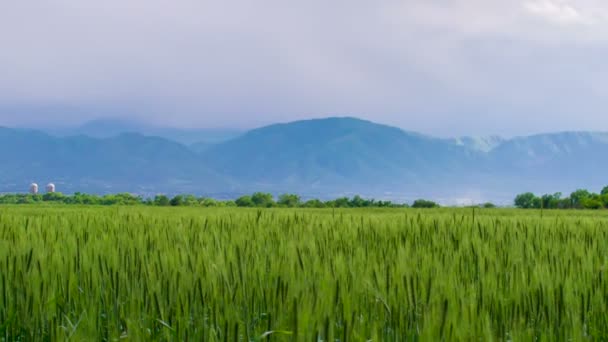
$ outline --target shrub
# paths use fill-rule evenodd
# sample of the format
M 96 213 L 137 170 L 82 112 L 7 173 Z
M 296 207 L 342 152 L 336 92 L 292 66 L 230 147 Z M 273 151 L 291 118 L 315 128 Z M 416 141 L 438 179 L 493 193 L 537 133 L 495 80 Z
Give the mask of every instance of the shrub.
M 418 199 L 412 204 L 412 208 L 436 208 L 440 205 L 430 200 Z

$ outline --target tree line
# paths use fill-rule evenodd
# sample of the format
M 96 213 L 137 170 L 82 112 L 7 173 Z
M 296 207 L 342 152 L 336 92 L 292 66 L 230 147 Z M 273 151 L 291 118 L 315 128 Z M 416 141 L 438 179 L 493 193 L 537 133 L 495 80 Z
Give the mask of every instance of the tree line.
M 246 207 L 269 208 L 277 207 L 296 208 L 423 208 L 439 208 L 439 204 L 429 200 L 419 199 L 410 204 L 364 198 L 358 195 L 351 197 L 342 197 L 330 200 L 311 199 L 303 200 L 298 194 L 283 194 L 275 198 L 272 194 L 263 192 L 256 192 L 250 195 L 245 195 L 233 200 L 220 200 L 207 197 L 199 197 L 192 195 L 176 195 L 172 197 L 161 194 L 148 198 L 128 193 L 123 193 L 100 195 L 80 193 L 78 192 L 71 195 L 59 193 L 33 194 L 6 194 L 0 195 L 0 204 L 22 204 L 57 203 L 79 205 L 138 205 L 161 206 L 220 207 Z M 608 208 L 608 185 L 599 193 L 593 193 L 584 189 L 577 190 L 564 197 L 562 193 L 548 194 L 538 196 L 530 192 L 517 195 L 514 201 L 515 207 L 525 209 L 597 209 Z M 492 208 L 496 206 L 491 203 L 485 203 L 475 207 Z
M 219 200 L 207 197 L 197 197 L 193 195 L 176 195 L 172 197 L 160 194 L 150 198 L 146 198 L 128 193 L 109 194 L 105 195 L 86 194 L 77 192 L 72 195 L 66 195 L 61 193 L 31 194 L 8 194 L 0 195 L 0 204 L 26 204 L 49 203 L 58 203 L 74 205 L 138 205 L 161 206 L 220 207 L 247 207 L 268 208 L 277 207 L 300 208 L 402 208 L 410 207 L 415 208 L 436 208 L 440 205 L 430 200 L 420 199 L 415 201 L 411 204 L 371 199 L 366 199 L 358 195 L 351 198 L 345 197 L 325 201 L 318 199 L 303 200 L 298 194 L 283 194 L 275 198 L 272 194 L 263 192 L 256 192 L 250 195 L 245 195 L 233 200 Z
M 608 209 L 608 185 L 602 189 L 600 193 L 593 193 L 585 189 L 580 189 L 573 192 L 569 196 L 565 196 L 561 193 L 549 194 L 538 196 L 533 193 L 529 192 L 517 195 L 514 201 L 515 207 L 526 209 Z

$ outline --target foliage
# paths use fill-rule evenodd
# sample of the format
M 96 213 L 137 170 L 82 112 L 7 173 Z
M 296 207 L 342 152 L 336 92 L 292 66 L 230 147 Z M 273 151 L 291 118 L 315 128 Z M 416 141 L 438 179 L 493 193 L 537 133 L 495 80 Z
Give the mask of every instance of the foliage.
M 581 208 L 585 207 L 583 205 L 586 200 L 590 197 L 591 197 L 591 193 L 587 190 L 583 189 L 579 189 L 574 192 L 570 195 L 571 204 L 573 208 Z
M 412 205 L 412 208 L 436 208 L 440 206 L 436 203 L 432 201 L 422 199 L 418 199 L 417 201 L 416 199 Z
M 562 203 L 562 193 L 559 193 L 559 192 L 552 195 L 550 194 L 546 194 L 541 197 L 541 204 L 542 208 L 548 208 L 546 209 L 555 208 L 559 208 L 561 203 Z
M 313 199 L 306 201 L 303 205 L 303 207 L 308 208 L 323 208 L 327 205 L 326 204 L 318 199 Z
M 301 204 L 301 197 L 295 194 L 284 194 L 279 196 L 279 199 L 277 203 L 279 206 L 286 207 L 299 207 Z
M 171 198 L 163 194 L 156 195 L 154 198 L 144 199 L 142 197 L 127 193 L 111 194 L 100 196 L 77 192 L 72 195 L 66 195 L 59 193 L 49 193 L 42 195 L 20 194 L 8 194 L 0 195 L 0 204 L 27 204 L 58 203 L 74 205 L 123 205 L 127 206 L 134 205 L 167 206 L 234 207 L 233 206 L 266 208 L 271 207 L 287 207 L 320 208 L 331 207 L 335 208 L 384 207 L 407 207 L 407 204 L 399 204 L 388 201 L 377 201 L 373 199 L 365 199 L 357 195 L 352 198 L 344 197 L 324 202 L 318 199 L 311 199 L 304 202 L 298 194 L 281 194 L 276 202 L 270 193 L 257 192 L 252 195 L 244 195 L 234 200 L 218 200 L 206 197 L 197 198 L 193 195 L 176 195 Z
M 351 197 L 340 197 L 332 200 L 308 199 L 304 202 L 298 194 L 281 194 L 276 201 L 272 194 L 263 192 L 257 192 L 251 195 L 244 195 L 234 200 L 220 200 L 204 197 L 197 198 L 193 195 L 176 195 L 171 198 L 162 194 L 157 195 L 151 199 L 143 199 L 142 197 L 127 193 L 109 194 L 101 196 L 81 193 L 66 195 L 59 193 L 49 193 L 42 195 L 20 194 L 8 194 L 0 195 L 0 204 L 28 204 L 57 203 L 77 205 L 142 205 L 165 206 L 231 207 L 235 206 L 265 208 L 277 207 L 302 208 L 405 208 L 410 206 L 405 203 L 397 203 L 364 198 L 358 195 Z M 599 194 L 583 189 L 576 190 L 566 197 L 562 197 L 562 193 L 546 194 L 538 196 L 530 192 L 519 194 L 514 200 L 514 204 L 517 208 L 528 209 L 599 209 L 608 208 L 608 187 L 605 187 Z M 411 206 L 415 208 L 436 208 L 440 205 L 430 200 L 418 199 Z M 494 203 L 488 202 L 476 206 L 490 209 L 496 207 Z
M 170 199 L 165 195 L 156 195 L 154 201 L 154 205 L 161 206 L 166 206 L 170 205 Z
M 608 208 L 608 187 L 605 187 L 600 194 L 592 193 L 585 189 L 579 189 L 571 193 L 570 196 L 563 198 L 562 193 L 546 194 L 539 197 L 530 192 L 517 195 L 514 201 L 516 207 L 524 209 L 597 209 Z
M 254 205 L 254 204 L 250 195 L 245 195 L 238 198 L 237 198 L 235 202 L 237 206 L 242 207 L 253 207 Z
M 540 202 L 536 196 L 533 193 L 529 192 L 528 193 L 524 193 L 516 196 L 514 203 L 515 203 L 515 206 L 520 208 L 527 209 L 539 207 Z
M 273 197 L 271 193 L 255 192 L 251 197 L 252 203 L 253 201 L 254 206 L 259 207 L 264 207 L 269 208 L 275 205 L 275 202 Z
M 328 201 L 326 204 L 326 206 L 336 208 L 347 208 L 351 207 L 351 202 L 348 197 L 341 197 L 332 201 Z
M 175 195 L 170 201 L 170 205 L 173 206 L 194 206 L 201 205 L 199 201 L 195 196 L 191 195 Z
M 608 194 L 605 194 L 600 197 L 602 203 L 605 208 L 608 208 Z

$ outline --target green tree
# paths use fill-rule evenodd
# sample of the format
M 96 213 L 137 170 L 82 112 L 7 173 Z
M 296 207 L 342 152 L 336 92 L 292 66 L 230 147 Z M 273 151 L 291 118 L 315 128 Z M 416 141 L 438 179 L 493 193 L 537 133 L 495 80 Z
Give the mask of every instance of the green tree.
M 591 197 L 591 193 L 587 190 L 583 189 L 578 189 L 570 195 L 571 204 L 573 208 L 583 208 L 583 203 L 587 198 Z
M 154 199 L 154 205 L 159 206 L 169 206 L 170 204 L 170 199 L 165 195 L 156 195 Z
M 361 197 L 362 196 L 356 195 L 351 199 L 349 201 L 349 207 L 357 208 L 362 207 L 363 207 L 365 203 L 363 198 Z
M 275 203 L 272 194 L 268 193 L 256 192 L 251 197 L 252 203 L 253 201 L 254 206 L 259 207 L 266 207 L 268 208 L 274 206 Z
M 181 206 L 185 205 L 185 200 L 183 195 L 175 195 L 170 201 L 170 205 L 173 206 Z
M 601 199 L 599 195 L 595 194 L 597 195 L 589 197 L 583 199 L 581 203 L 581 206 L 586 209 L 600 209 L 604 206 Z
M 101 204 L 101 200 L 98 196 L 86 194 L 78 192 L 77 192 L 69 199 L 70 203 L 78 204 L 93 205 Z
M 373 203 L 373 201 L 371 201 L 364 199 L 360 196 L 359 195 L 355 195 L 350 201 L 350 206 L 353 207 L 357 208 L 362 207 L 367 207 L 372 205 Z
M 218 201 L 214 200 L 216 199 L 208 198 L 201 198 L 199 202 L 201 206 L 206 207 L 214 207 L 218 206 Z
M 601 195 L 601 201 L 603 204 L 604 208 L 608 208 L 608 193 L 606 194 Z
M 559 205 L 562 195 L 563 194 L 558 192 L 552 195 L 550 194 L 546 194 L 541 197 L 542 204 L 542 208 L 549 209 L 556 209 L 560 206 Z
M 48 192 L 50 193 L 45 193 L 42 197 L 43 201 L 61 202 L 65 200 L 65 196 L 61 193 L 57 192 Z
M 303 207 L 310 208 L 323 208 L 326 206 L 325 203 L 318 199 L 313 199 L 306 201 L 303 205 Z
M 191 195 L 184 195 L 183 200 L 183 205 L 188 206 L 198 206 L 200 203 L 196 196 L 189 194 Z
M 432 201 L 423 199 L 418 199 L 417 201 L 416 199 L 412 205 L 412 208 L 436 208 L 440 205 Z
M 277 203 L 281 206 L 288 207 L 296 207 L 300 206 L 301 202 L 301 197 L 295 194 L 283 194 L 281 195 L 280 195 Z
M 252 207 L 254 206 L 254 202 L 252 201 L 252 197 L 248 195 L 245 195 L 238 198 L 237 198 L 235 202 L 238 207 Z
M 392 203 L 391 201 L 384 201 L 380 200 L 376 202 L 375 201 L 375 206 L 380 207 L 398 207 L 402 205 Z
M 235 207 L 238 205 L 232 200 L 227 200 L 225 201 L 217 201 L 218 206 L 225 207 Z
M 12 199 L 11 204 L 31 204 L 36 203 L 35 199 L 34 198 L 35 195 L 21 195 L 23 196 L 18 196 Z
M 125 205 L 137 205 L 142 203 L 142 198 L 138 196 L 128 193 L 120 193 L 115 195 L 117 202 L 116 204 Z
M 608 186 L 604 187 L 601 191 L 601 195 L 608 195 Z
M 328 205 L 330 203 L 332 204 L 327 206 L 329 206 L 337 208 L 347 208 L 351 206 L 351 202 L 350 202 L 349 198 L 345 197 L 341 197 L 329 202 L 328 201 Z
M 105 205 L 113 205 L 118 203 L 118 199 L 117 199 L 116 195 L 112 194 L 107 194 L 103 196 L 102 196 L 100 200 L 100 204 Z
M 540 207 L 540 203 L 542 201 L 532 193 L 528 192 L 529 193 L 525 193 L 517 195 L 514 201 L 515 206 L 519 208 L 525 209 L 529 209 L 537 207 Z

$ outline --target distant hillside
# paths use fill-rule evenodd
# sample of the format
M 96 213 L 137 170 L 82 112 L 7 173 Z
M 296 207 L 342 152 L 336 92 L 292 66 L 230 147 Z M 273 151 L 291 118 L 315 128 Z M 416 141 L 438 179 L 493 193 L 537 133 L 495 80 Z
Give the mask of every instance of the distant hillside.
M 28 182 L 58 182 L 63 191 L 86 191 L 91 192 L 130 191 L 146 194 L 188 192 L 199 194 L 221 193 L 227 196 L 253 191 L 294 192 L 312 196 L 327 197 L 358 193 L 379 198 L 406 199 L 425 197 L 447 202 L 467 203 L 471 201 L 494 200 L 508 203 L 517 192 L 528 191 L 540 192 L 571 191 L 580 187 L 599 189 L 608 183 L 608 133 L 568 132 L 504 139 L 498 137 L 480 138 L 439 139 L 354 118 L 330 118 L 271 125 L 250 131 L 223 142 L 184 144 L 163 138 L 130 133 L 107 138 L 84 136 L 57 137 L 37 131 L 0 128 L 0 144 L 5 147 L 0 152 L 0 192 L 26 189 Z
M 522 183 L 532 183 L 545 188 L 568 188 L 580 186 L 586 186 L 596 188 L 608 183 L 608 177 L 605 171 L 608 167 L 608 133 L 580 132 L 561 132 L 563 133 L 544 134 L 511 139 L 504 142 L 492 150 L 487 161 L 496 177 L 507 177 L 519 179 Z
M 200 183 L 217 185 L 219 190 L 225 184 L 222 177 L 218 176 L 202 163 L 199 156 L 181 144 L 157 137 L 147 137 L 139 134 L 127 133 L 111 138 L 100 139 L 83 136 L 58 138 L 36 131 L 17 130 L 2 128 L 0 132 L 0 145 L 12 147 L 0 150 L 0 159 L 4 161 L 0 166 L 0 187 L 19 186 L 22 190 L 25 183 L 33 181 L 53 181 L 62 186 L 63 190 L 100 192 L 107 191 L 140 191 L 158 189 L 170 191 L 206 188 Z
M 331 118 L 272 125 L 251 131 L 235 139 L 208 148 L 204 153 L 204 159 L 218 171 L 240 180 L 262 184 L 283 184 L 287 186 L 302 187 L 334 188 L 337 184 L 346 189 L 368 187 L 402 185 L 406 183 L 432 183 L 435 178 L 449 171 L 459 170 L 462 163 L 471 159 L 464 148 L 433 138 L 392 127 L 352 118 Z
M 123 120 L 119 119 L 100 119 L 87 122 L 81 126 L 75 127 L 71 127 L 57 128 L 45 130 L 49 134 L 62 137 L 77 135 L 84 135 L 95 138 L 110 138 L 125 133 L 138 133 L 143 135 L 160 137 L 187 145 L 201 143 L 210 144 L 222 142 L 233 138 L 243 133 L 242 131 L 234 129 L 211 128 L 205 129 L 186 129 L 166 127 L 160 127 L 152 125 L 143 124 L 136 121 Z

